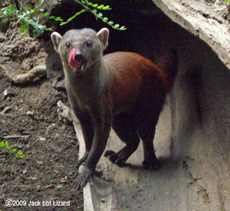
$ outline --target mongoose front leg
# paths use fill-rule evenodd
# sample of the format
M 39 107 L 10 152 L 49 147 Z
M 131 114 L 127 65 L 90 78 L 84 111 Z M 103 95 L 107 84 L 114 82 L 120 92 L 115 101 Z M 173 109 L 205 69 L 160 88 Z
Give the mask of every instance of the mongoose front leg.
M 83 171 L 80 174 L 77 180 L 76 188 L 79 189 L 85 186 L 89 180 L 93 175 L 95 171 L 96 166 L 105 149 L 109 135 L 111 127 L 111 112 L 109 111 L 103 111 L 99 105 L 98 109 L 97 110 L 97 106 L 96 106 L 91 113 L 92 120 L 94 128 L 94 135 L 93 142 L 85 162 Z

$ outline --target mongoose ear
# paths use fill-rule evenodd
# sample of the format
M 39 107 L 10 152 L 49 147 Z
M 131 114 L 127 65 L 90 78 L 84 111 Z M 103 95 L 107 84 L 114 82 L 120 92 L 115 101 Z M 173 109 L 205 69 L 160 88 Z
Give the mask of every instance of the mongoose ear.
M 55 51 L 58 53 L 60 53 L 58 51 L 58 47 L 61 41 L 62 37 L 59 33 L 55 32 L 54 31 L 51 35 L 51 39 L 54 46 Z
M 103 50 L 105 50 L 107 48 L 108 44 L 109 34 L 109 30 L 106 28 L 102 28 L 97 34 L 98 38 L 99 38 L 103 45 Z

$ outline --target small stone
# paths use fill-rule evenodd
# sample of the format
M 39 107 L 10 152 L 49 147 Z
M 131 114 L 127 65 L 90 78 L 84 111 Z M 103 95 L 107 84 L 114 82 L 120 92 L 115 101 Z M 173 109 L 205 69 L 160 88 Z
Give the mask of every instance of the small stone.
M 30 177 L 30 179 L 34 181 L 38 179 L 37 177 Z
M 4 94 L 5 98 L 10 97 L 14 97 L 15 95 L 15 94 L 12 89 L 6 89 L 3 93 L 3 96 Z
M 101 202 L 104 203 L 107 201 L 103 198 L 101 198 Z
M 53 189 L 54 187 L 54 185 L 52 184 L 50 185 L 48 185 L 44 188 L 47 189 Z
M 46 138 L 42 137 L 39 137 L 39 140 L 42 141 L 46 141 Z
M 36 162 L 38 165 L 42 165 L 43 163 L 43 161 L 36 161 Z
M 66 176 L 63 178 L 61 178 L 60 183 L 67 183 L 67 181 L 68 177 Z
M 77 141 L 75 140 L 71 140 L 71 144 L 76 145 L 77 145 Z
M 27 111 L 27 115 L 32 117 L 33 115 L 34 117 L 34 111 Z
M 18 145 L 17 147 L 18 149 L 22 149 L 24 147 L 22 145 Z
M 58 189 L 62 189 L 63 187 L 64 186 L 60 184 L 55 187 Z

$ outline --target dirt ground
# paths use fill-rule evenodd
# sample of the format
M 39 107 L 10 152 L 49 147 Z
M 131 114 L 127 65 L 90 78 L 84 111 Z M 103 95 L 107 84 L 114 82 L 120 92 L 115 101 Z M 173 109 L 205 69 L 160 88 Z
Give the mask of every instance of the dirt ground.
M 22 36 L 20 32 L 9 27 L 5 33 L 0 34 L 0 211 L 10 210 L 83 210 L 83 193 L 76 191 L 74 186 L 77 176 L 76 162 L 78 158 L 79 145 L 72 125 L 64 122 L 59 117 L 57 103 L 60 100 L 67 105 L 66 93 L 55 90 L 52 85 L 52 79 L 45 79 L 24 87 L 13 85 L 9 78 L 1 68 L 1 64 L 8 71 L 8 75 L 16 75 L 30 70 L 38 65 L 47 64 L 52 68 L 51 59 L 46 59 L 53 53 L 47 51 L 39 40 Z M 170 116 L 170 108 L 163 115 L 163 122 L 159 127 L 159 134 L 156 143 L 157 154 L 167 161 L 171 161 L 163 165 L 162 170 L 155 173 L 146 172 L 141 169 L 119 168 L 104 159 L 101 166 L 102 172 L 109 172 L 114 181 L 108 192 L 108 202 L 112 202 L 105 210 L 114 206 L 122 210 L 147 210 L 151 208 L 157 210 L 198 210 L 228 210 L 230 191 L 228 162 L 224 162 L 222 151 L 218 149 L 219 143 L 216 137 L 212 117 L 206 119 L 203 123 L 204 127 L 190 134 L 183 131 L 184 123 L 190 122 L 190 117 L 187 112 L 187 101 L 189 97 L 178 83 L 178 93 L 174 96 L 179 97 L 177 110 L 184 111 L 186 118 L 181 118 L 179 123 L 173 127 L 177 132 L 178 139 L 171 143 L 171 134 L 168 133 L 171 121 L 168 120 Z M 201 1 L 192 4 L 186 0 L 184 6 L 189 5 L 190 13 L 182 8 L 186 15 L 191 14 L 187 19 L 195 23 L 199 20 L 210 21 L 214 18 L 216 22 L 222 23 L 216 15 L 207 15 L 206 6 L 203 13 L 198 7 L 198 19 L 193 14 Z M 225 4 L 220 5 L 217 0 L 213 6 L 217 13 L 229 21 L 229 11 Z M 189 67 L 185 62 L 190 61 L 190 58 L 196 58 L 199 54 L 195 54 L 190 57 L 190 51 L 186 54 L 182 49 L 180 61 L 184 61 L 185 67 Z M 139 161 L 143 154 L 140 149 L 131 160 L 131 164 Z M 14 148 L 23 152 L 26 157 L 20 158 L 11 152 Z M 216 35 L 221 35 L 221 39 L 215 41 L 223 40 L 224 33 L 216 33 L 221 30 L 211 27 Z M 14 206 L 6 207 L 7 199 L 12 199 Z M 10 149 L 1 147 L 1 143 L 9 143 Z M 114 201 L 111 196 L 111 191 L 117 200 L 117 205 L 113 205 Z M 108 205 L 104 199 L 99 201 L 103 206 Z M 146 40 L 152 40 L 151 36 L 146 36 Z M 213 150 L 211 146 L 215 146 L 218 150 Z M 212 72 L 207 67 L 207 73 Z M 207 40 L 214 43 L 212 38 Z M 136 42 L 135 36 L 131 38 Z M 104 175 L 105 179 L 111 177 Z M 165 37 L 159 32 L 160 37 Z M 223 42 L 222 46 L 228 46 Z M 168 1 L 167 5 L 173 4 Z M 112 145 L 111 149 L 117 148 Z M 224 118 L 226 122 L 230 119 Z M 144 48 L 143 52 L 148 51 Z M 210 0 L 206 2 L 215 2 Z M 224 103 L 220 105 L 229 105 Z M 228 156 L 227 152 L 224 156 Z
M 24 87 L 13 85 L 2 69 L 0 71 L 0 143 L 4 143 L 8 142 L 10 149 L 3 147 L 0 148 L 0 210 L 83 210 L 83 199 L 81 191 L 77 192 L 74 186 L 77 176 L 77 170 L 75 166 L 78 156 L 79 145 L 75 135 L 74 129 L 71 123 L 65 123 L 59 118 L 57 104 L 59 100 L 66 104 L 67 102 L 66 93 L 58 91 L 54 89 L 49 79 L 44 79 L 36 83 Z M 17 70 L 19 66 L 22 70 L 29 69 L 44 61 L 45 54 L 39 42 L 27 37 L 22 37 L 18 34 L 12 38 L 13 31 L 9 29 L 0 41 L 1 48 L 0 59 L 3 66 L 13 74 L 18 74 Z M 12 149 L 21 150 L 26 157 L 20 158 L 11 152 Z M 12 199 L 12 203 L 10 208 L 5 207 L 8 199 Z M 8 47 L 3 50 L 7 43 Z

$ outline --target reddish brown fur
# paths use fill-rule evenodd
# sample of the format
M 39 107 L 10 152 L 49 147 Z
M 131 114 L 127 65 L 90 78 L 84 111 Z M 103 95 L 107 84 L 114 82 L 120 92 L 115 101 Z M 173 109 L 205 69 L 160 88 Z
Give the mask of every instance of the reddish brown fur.
M 135 99 L 141 94 L 141 87 L 143 83 L 147 83 L 154 84 L 154 88 L 156 93 L 159 89 L 164 92 L 168 92 L 172 85 L 165 72 L 160 69 L 154 64 L 149 60 L 139 55 L 134 53 L 124 52 L 115 52 L 117 53 L 112 53 L 104 56 L 104 61 L 109 67 L 112 75 L 111 80 L 112 85 L 111 88 L 113 102 L 116 109 L 119 110 L 119 104 L 123 103 L 127 106 L 132 107 L 131 105 L 135 103 Z M 147 84 L 144 85 L 147 86 Z

